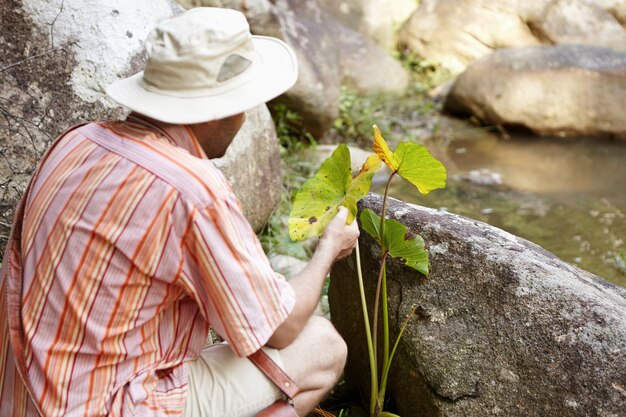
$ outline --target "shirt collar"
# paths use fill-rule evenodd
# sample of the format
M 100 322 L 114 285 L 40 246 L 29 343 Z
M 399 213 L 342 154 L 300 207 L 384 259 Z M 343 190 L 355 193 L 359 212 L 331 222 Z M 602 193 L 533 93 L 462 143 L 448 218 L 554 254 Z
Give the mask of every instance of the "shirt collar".
M 126 118 L 127 122 L 139 124 L 145 127 L 172 144 L 185 150 L 195 157 L 203 159 L 208 159 L 192 131 L 188 126 L 184 125 L 169 124 L 152 119 L 148 119 L 139 114 L 133 113 Z

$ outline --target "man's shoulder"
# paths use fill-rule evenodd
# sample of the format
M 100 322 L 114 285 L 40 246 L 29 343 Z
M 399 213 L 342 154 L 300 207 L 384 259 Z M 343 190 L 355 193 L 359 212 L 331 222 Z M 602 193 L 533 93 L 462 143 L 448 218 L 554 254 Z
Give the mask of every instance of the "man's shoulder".
M 231 189 L 221 171 L 209 160 L 196 157 L 185 150 L 166 141 L 147 138 L 140 131 L 133 135 L 127 130 L 119 129 L 123 124 L 105 122 L 95 122 L 81 126 L 77 130 L 84 138 L 93 142 L 109 151 L 118 155 L 145 170 L 168 186 L 178 191 L 182 198 L 195 206 L 204 207 L 232 193 Z

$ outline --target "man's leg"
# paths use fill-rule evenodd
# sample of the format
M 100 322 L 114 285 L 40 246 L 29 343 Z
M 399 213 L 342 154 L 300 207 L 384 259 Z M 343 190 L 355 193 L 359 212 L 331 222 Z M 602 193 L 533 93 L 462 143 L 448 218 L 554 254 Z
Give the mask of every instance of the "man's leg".
M 343 371 L 347 355 L 347 346 L 330 322 L 322 317 L 313 316 L 309 321 L 301 333 L 293 343 L 279 351 L 286 372 L 296 383 L 301 391 L 294 399 L 296 410 L 299 416 L 304 417 L 320 402 L 336 383 Z
M 279 389 L 247 359 L 237 357 L 228 344 L 217 344 L 205 348 L 199 358 L 186 364 L 188 369 L 189 386 L 184 417 L 224 416 L 229 417 L 251 417 L 283 396 Z M 301 391 L 294 399 L 296 410 L 300 416 L 304 417 L 319 403 L 335 384 L 343 370 L 347 353 L 347 346 L 328 320 L 314 315 L 294 342 L 282 350 L 269 349 L 265 350 L 285 371 L 296 383 Z

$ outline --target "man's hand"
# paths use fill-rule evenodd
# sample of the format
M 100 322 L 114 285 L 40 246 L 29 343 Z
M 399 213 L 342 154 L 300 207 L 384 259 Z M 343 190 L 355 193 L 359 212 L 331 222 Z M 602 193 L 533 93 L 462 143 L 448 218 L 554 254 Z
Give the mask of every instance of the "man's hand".
M 337 214 L 333 220 L 328 224 L 320 240 L 318 250 L 322 250 L 329 251 L 334 260 L 340 260 L 349 256 L 356 246 L 360 232 L 356 221 L 352 221 L 350 224 L 346 224 L 347 219 L 349 212 L 345 207 L 340 206 Z

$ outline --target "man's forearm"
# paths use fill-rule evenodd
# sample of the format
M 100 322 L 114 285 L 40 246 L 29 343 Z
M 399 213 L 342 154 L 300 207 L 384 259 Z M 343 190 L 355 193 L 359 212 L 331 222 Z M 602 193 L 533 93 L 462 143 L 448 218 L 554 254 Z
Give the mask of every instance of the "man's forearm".
M 278 327 L 268 342 L 268 346 L 281 349 L 290 344 L 300 333 L 311 317 L 319 300 L 324 281 L 334 261 L 338 259 L 343 259 L 351 254 L 357 242 L 359 234 L 358 225 L 353 221 L 347 224 L 348 210 L 343 207 L 339 207 L 337 215 L 333 218 L 324 231 L 314 255 L 303 271 L 289 281 L 294 290 L 296 299 L 294 309 L 284 322 Z
M 278 327 L 273 335 L 268 342 L 267 345 L 271 347 L 280 349 L 288 345 L 295 339 L 311 317 L 319 301 L 323 285 L 337 254 L 322 240 L 310 261 L 302 271 L 288 282 L 294 290 L 296 301 L 294 308 L 286 320 Z

